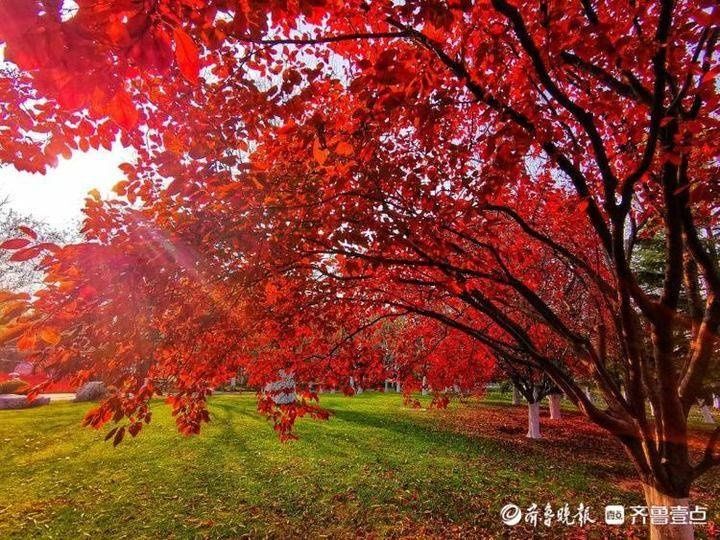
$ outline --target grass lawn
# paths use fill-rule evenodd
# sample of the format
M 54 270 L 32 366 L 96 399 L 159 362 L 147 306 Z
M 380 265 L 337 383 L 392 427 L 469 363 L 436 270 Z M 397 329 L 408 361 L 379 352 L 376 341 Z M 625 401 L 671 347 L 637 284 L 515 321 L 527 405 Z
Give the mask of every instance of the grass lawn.
M 102 440 L 104 433 L 81 428 L 79 423 L 88 405 L 65 403 L 30 410 L 0 412 L 0 538 L 27 537 L 69 538 L 208 537 L 282 537 L 416 536 L 493 538 L 503 535 L 525 539 L 533 530 L 528 526 L 504 527 L 498 513 L 506 502 L 559 506 L 567 501 L 574 512 L 579 502 L 591 507 L 591 516 L 601 524 L 605 503 L 642 504 L 639 487 L 616 442 L 572 413 L 560 422 L 542 418 L 543 441 L 525 440 L 525 408 L 511 406 L 491 394 L 484 402 L 458 403 L 443 411 L 404 408 L 400 395 L 366 393 L 354 398 L 324 394 L 321 402 L 335 413 L 329 422 L 302 420 L 298 427 L 299 441 L 281 444 L 267 422 L 256 413 L 254 395 L 221 395 L 211 400 L 212 421 L 198 437 L 186 438 L 176 434 L 168 409 L 161 402 L 156 404 L 153 421 L 137 439 L 128 439 L 116 448 Z M 711 507 L 709 519 L 719 522 L 720 475 L 716 472 L 701 481 L 693 502 Z M 556 525 L 549 529 L 540 524 L 535 531 L 541 537 L 579 536 L 583 529 Z M 591 536 L 625 537 L 630 529 L 590 525 Z M 709 533 L 698 528 L 701 537 Z

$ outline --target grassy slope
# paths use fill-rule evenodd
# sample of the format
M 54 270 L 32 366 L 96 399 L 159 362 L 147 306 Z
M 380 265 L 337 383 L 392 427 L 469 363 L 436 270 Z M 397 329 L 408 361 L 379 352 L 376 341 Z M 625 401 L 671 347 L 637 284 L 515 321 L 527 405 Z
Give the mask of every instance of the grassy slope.
M 482 427 L 465 429 L 465 419 L 477 418 L 477 411 L 489 410 L 502 421 L 504 412 L 482 405 L 457 405 L 451 412 L 404 409 L 400 396 L 367 393 L 352 399 L 326 394 L 322 403 L 336 413 L 330 422 L 300 421 L 299 441 L 281 445 L 265 420 L 256 413 L 253 395 L 214 397 L 211 408 L 213 421 L 199 437 L 183 438 L 175 433 L 167 408 L 158 403 L 152 424 L 138 437 L 115 448 L 102 441 L 103 434 L 78 427 L 86 405 L 60 404 L 31 410 L 2 412 L 0 419 L 0 538 L 39 536 L 74 539 L 85 534 L 95 537 L 158 537 L 300 535 L 313 537 L 364 534 L 377 536 L 462 535 L 494 537 L 504 530 L 497 513 L 504 502 L 585 504 L 592 506 L 594 518 L 601 518 L 601 508 L 608 503 L 642 504 L 635 486 L 624 489 L 618 478 L 632 473 L 619 460 L 602 463 L 603 449 L 598 449 L 599 461 L 572 458 L 572 448 L 557 446 L 569 436 L 528 445 L 516 428 L 503 431 L 505 438 L 488 436 Z M 522 425 L 523 411 L 513 413 L 517 425 Z M 518 538 L 528 533 L 513 529 Z M 562 528 L 550 530 L 556 538 Z

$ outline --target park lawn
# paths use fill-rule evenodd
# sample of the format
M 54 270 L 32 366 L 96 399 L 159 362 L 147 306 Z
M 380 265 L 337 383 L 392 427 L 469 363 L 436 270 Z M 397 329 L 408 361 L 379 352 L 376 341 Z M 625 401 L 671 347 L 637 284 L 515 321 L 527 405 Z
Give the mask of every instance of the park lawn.
M 44 408 L 0 412 L 0 538 L 29 537 L 68 538 L 263 537 L 429 536 L 491 538 L 503 535 L 525 539 L 533 530 L 528 526 L 504 527 L 498 510 L 509 501 L 521 506 L 569 503 L 572 510 L 584 502 L 598 523 L 585 529 L 595 536 L 625 537 L 630 528 L 611 529 L 601 524 L 605 503 L 642 504 L 639 487 L 616 442 L 572 413 L 560 422 L 542 418 L 545 440 L 529 441 L 524 438 L 525 408 L 509 406 L 495 394 L 483 402 L 455 403 L 446 411 L 407 408 L 398 394 L 365 393 L 353 398 L 324 394 L 321 403 L 335 413 L 329 421 L 301 420 L 297 430 L 300 440 L 281 444 L 268 423 L 257 413 L 254 395 L 220 395 L 211 399 L 212 422 L 196 438 L 178 436 L 166 405 L 155 403 L 153 422 L 135 439 L 128 439 L 116 448 L 102 440 L 105 433 L 79 427 L 87 404 L 53 404 Z M 720 475 L 705 476 L 694 496 L 697 503 L 711 506 L 710 519 L 719 522 Z M 583 529 L 556 525 L 549 529 L 540 524 L 535 533 L 546 537 L 577 536 Z M 697 529 L 705 537 L 708 529 Z

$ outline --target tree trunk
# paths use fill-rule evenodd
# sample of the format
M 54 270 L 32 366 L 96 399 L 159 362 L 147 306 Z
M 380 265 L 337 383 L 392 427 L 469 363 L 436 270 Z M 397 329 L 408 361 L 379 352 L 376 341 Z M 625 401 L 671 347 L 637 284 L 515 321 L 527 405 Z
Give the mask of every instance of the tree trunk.
M 513 386 L 512 391 L 512 404 L 515 405 L 520 405 L 521 403 L 521 395 L 517 388 Z
M 681 524 L 653 525 L 648 517 L 648 523 L 651 540 L 694 540 L 694 532 L 693 525 L 689 523 Z M 675 506 L 688 507 L 689 503 L 688 498 L 677 498 L 662 493 L 655 488 L 646 484 L 642 484 L 645 495 L 646 503 L 648 507 L 657 506 L 668 508 L 668 513 L 671 507 Z M 670 521 L 670 517 L 668 517 L 668 524 Z
M 538 401 L 534 403 L 528 403 L 528 430 L 527 437 L 533 439 L 541 439 L 540 428 L 540 405 Z
M 278 372 L 279 378 L 277 381 L 270 383 L 265 386 L 265 392 L 269 394 L 274 402 L 278 405 L 287 405 L 296 402 L 296 386 L 294 378 L 291 374 L 286 373 L 283 369 Z
M 389 381 L 386 379 L 384 383 L 384 391 L 385 393 L 389 392 Z
M 423 376 L 422 383 L 422 395 L 424 396 L 428 394 L 427 377 L 425 376 Z
M 719 409 L 720 409 L 720 395 L 714 395 L 713 398 L 713 404 L 714 408 Z
M 398 380 L 396 383 L 396 392 L 399 393 L 401 392 L 401 384 Z
M 715 421 L 713 417 L 709 407 L 707 405 L 703 404 L 699 407 L 703 419 L 703 423 L 710 424 L 715 424 Z
M 562 417 L 560 404 L 561 396 L 560 394 L 551 394 L 548 396 L 550 415 L 551 420 L 560 420 Z
M 584 388 L 584 392 L 586 396 L 591 403 L 594 403 L 594 399 L 591 391 L 589 386 L 585 386 Z

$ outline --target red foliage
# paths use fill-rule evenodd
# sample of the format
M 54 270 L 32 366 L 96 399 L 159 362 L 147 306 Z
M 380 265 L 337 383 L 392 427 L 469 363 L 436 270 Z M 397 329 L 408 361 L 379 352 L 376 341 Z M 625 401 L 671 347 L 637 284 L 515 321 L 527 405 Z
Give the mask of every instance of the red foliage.
M 270 395 L 260 395 L 258 402 L 258 411 L 267 416 L 269 420 L 273 422 L 275 431 L 277 432 L 281 441 L 286 441 L 298 438 L 293 432 L 293 428 L 296 420 L 305 416 L 309 416 L 316 419 L 327 420 L 330 416 L 330 412 L 318 406 L 311 404 L 311 401 L 318 401 L 317 395 L 311 396 L 301 396 L 292 403 L 284 404 L 277 404 Z

